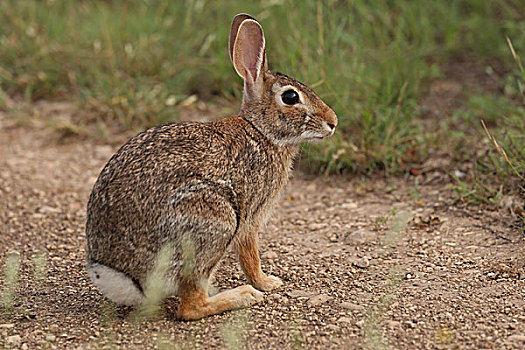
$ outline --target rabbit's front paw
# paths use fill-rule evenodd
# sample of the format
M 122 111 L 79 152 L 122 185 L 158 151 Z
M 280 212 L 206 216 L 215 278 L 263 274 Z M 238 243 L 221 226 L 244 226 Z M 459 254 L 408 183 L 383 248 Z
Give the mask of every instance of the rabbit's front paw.
M 269 275 L 263 275 L 263 277 L 258 280 L 253 282 L 253 286 L 259 290 L 267 292 L 277 288 L 283 285 L 283 281 L 279 278 L 275 276 Z

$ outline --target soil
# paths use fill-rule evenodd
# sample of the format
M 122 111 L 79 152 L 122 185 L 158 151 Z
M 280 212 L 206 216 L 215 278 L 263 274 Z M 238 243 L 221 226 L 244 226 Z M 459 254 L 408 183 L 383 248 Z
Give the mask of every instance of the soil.
M 9 252 L 18 251 L 21 261 L 20 274 L 11 309 L 0 311 L 0 347 L 29 349 L 122 348 L 208 349 L 225 348 L 274 349 L 348 349 L 371 348 L 422 349 L 524 349 L 525 342 L 525 241 L 505 210 L 493 211 L 478 207 L 465 207 L 447 187 L 448 177 L 437 170 L 420 176 L 418 186 L 414 187 L 414 178 L 385 180 L 314 177 L 296 171 L 266 228 L 260 234 L 263 270 L 283 278 L 284 286 L 265 295 L 264 301 L 248 309 L 230 312 L 193 322 L 183 322 L 174 318 L 178 298 L 167 299 L 157 316 L 147 320 L 137 318 L 133 309 L 114 305 L 102 297 L 90 281 L 85 271 L 85 219 L 87 198 L 101 168 L 116 150 L 115 146 L 88 140 L 61 143 L 45 129 L 18 125 L 0 113 L 0 261 L 3 265 Z M 221 290 L 245 284 L 245 279 L 233 254 L 229 251 L 216 274 L 216 286 Z M 46 263 L 42 282 L 35 273 L 35 254 L 42 254 Z M 2 273 L 0 286 L 4 286 L 5 278 Z

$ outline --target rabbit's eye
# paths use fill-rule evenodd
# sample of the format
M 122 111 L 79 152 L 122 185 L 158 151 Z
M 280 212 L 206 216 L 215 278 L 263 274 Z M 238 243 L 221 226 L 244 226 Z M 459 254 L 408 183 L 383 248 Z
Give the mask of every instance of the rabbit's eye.
M 293 105 L 299 102 L 299 97 L 298 93 L 294 90 L 290 89 L 282 93 L 281 97 L 283 102 L 284 103 L 288 105 Z

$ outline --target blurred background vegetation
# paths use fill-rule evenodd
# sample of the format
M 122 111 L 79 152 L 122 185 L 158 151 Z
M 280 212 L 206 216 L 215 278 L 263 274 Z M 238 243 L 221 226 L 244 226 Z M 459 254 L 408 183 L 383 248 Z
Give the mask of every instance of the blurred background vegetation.
M 305 146 L 301 162 L 312 170 L 327 173 L 418 173 L 431 159 L 444 157 L 458 164 L 466 162 L 475 163 L 468 183 L 458 179 L 458 193 L 468 200 L 492 202 L 506 190 L 524 194 L 525 158 L 525 124 L 524 93 L 525 77 L 518 58 L 525 53 L 525 4 L 523 0 L 465 0 L 429 1 L 397 0 L 311 1 L 273 0 L 262 1 L 160 0 L 105 1 L 35 0 L 1 0 L 0 5 L 0 108 L 13 112 L 18 104 L 46 100 L 68 100 L 75 106 L 70 128 L 79 132 L 92 126 L 107 138 L 116 133 L 134 133 L 150 126 L 179 119 L 186 106 L 197 99 L 211 105 L 225 102 L 234 108 L 221 110 L 234 113 L 240 101 L 241 81 L 235 73 L 228 58 L 227 41 L 231 20 L 236 13 L 249 12 L 262 23 L 267 39 L 270 68 L 290 75 L 312 87 L 338 114 L 340 123 L 335 137 L 323 143 Z M 491 133 L 506 152 L 508 161 L 501 157 L 482 129 L 480 119 L 485 120 Z M 517 55 L 513 56 L 507 38 L 511 41 Z M 14 105 L 8 101 L 23 101 Z

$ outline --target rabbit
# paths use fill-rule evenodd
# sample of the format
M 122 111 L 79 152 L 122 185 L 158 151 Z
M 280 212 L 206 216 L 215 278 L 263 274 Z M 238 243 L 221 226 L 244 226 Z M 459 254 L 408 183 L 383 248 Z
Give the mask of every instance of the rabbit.
M 284 74 L 268 71 L 265 38 L 261 25 L 250 15 L 240 14 L 233 19 L 229 41 L 229 54 L 235 70 L 244 82 L 240 113 L 212 123 L 172 123 L 151 128 L 131 139 L 114 154 L 102 170 L 94 186 L 88 202 L 86 227 L 87 245 L 87 273 L 102 294 L 117 304 L 138 305 L 144 301 L 149 279 L 157 265 L 157 258 L 162 249 L 168 250 L 168 265 L 162 279 L 163 296 L 175 295 L 181 297 L 176 317 L 183 320 L 193 320 L 252 305 L 262 300 L 263 293 L 283 285 L 282 279 L 262 272 L 258 248 L 258 232 L 265 223 L 290 175 L 292 164 L 300 143 L 320 140 L 333 135 L 338 117 L 310 88 Z M 229 247 L 235 250 L 248 284 L 210 296 L 208 290 L 212 274 Z

